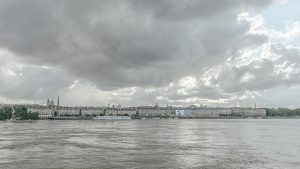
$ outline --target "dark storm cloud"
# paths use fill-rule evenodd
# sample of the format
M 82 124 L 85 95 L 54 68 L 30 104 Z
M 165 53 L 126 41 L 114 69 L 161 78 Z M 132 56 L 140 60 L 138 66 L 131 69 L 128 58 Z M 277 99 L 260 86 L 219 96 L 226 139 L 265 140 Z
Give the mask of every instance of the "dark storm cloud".
M 263 1 L 257 0 L 247 1 L 217 0 L 179 0 L 150 1 L 146 0 L 131 1 L 127 0 L 118 1 L 80 0 L 52 1 L 28 0 L 21 1 L 9 0 L 0 0 L 0 46 L 18 55 L 23 62 L 46 65 L 59 68 L 75 78 L 90 81 L 99 88 L 108 90 L 125 87 L 134 86 L 148 87 L 153 86 L 163 86 L 186 75 L 198 75 L 212 66 L 221 63 L 227 59 L 236 55 L 240 49 L 255 46 L 265 42 L 268 37 L 261 35 L 247 34 L 250 26 L 246 21 L 241 22 L 237 21 L 237 15 L 244 10 L 260 10 L 270 4 L 270 0 Z
M 228 14 L 235 15 L 242 9 L 254 8 L 257 10 L 263 8 L 270 3 L 270 1 L 242 0 L 237 0 L 233 1 L 229 0 L 190 0 L 186 1 L 178 0 L 162 0 L 158 1 L 136 0 L 127 1 L 139 12 L 146 13 L 151 13 L 154 17 L 166 20 L 182 20 L 184 21 L 192 19 L 212 19 L 209 17 L 215 17 L 213 16 Z
M 274 63 L 271 61 L 266 59 L 259 61 L 255 61 L 247 65 L 244 65 L 239 67 L 235 67 L 229 68 L 230 67 L 225 67 L 215 81 L 215 82 L 219 83 L 222 88 L 223 88 L 225 92 L 239 92 L 247 90 L 260 90 L 267 89 L 274 86 L 278 85 L 282 77 L 278 77 L 281 75 L 277 75 L 274 70 Z
M 11 99 L 28 99 L 37 100 L 41 99 L 42 100 L 46 98 L 53 98 L 57 97 L 57 92 L 61 90 L 70 84 L 69 79 L 63 72 L 46 68 L 32 67 L 24 67 L 19 71 L 14 72 L 14 74 L 9 76 L 0 71 L 0 86 L 1 86 L 0 90 L 1 96 L 7 97 Z
M 249 64 L 237 67 L 224 67 L 224 68 L 217 78 L 212 80 L 221 87 L 224 91 L 228 93 L 250 91 L 258 91 L 272 88 L 280 86 L 286 86 L 295 85 L 300 83 L 300 74 L 299 63 L 293 61 L 298 58 L 297 55 L 288 55 L 291 54 L 300 53 L 294 48 L 290 49 L 282 49 L 276 52 L 284 52 L 286 57 L 274 61 L 267 59 L 263 59 L 258 61 L 254 61 Z M 292 61 L 288 59 L 294 60 Z

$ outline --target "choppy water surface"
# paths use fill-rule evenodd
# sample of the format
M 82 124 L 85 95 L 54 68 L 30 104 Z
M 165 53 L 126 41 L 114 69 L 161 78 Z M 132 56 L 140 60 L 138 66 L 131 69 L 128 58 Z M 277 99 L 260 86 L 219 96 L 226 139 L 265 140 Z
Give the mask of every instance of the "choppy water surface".
M 138 168 L 214 168 L 218 169 L 225 168 L 286 168 L 300 168 L 300 120 L 261 120 L 247 119 L 243 120 L 140 120 L 118 121 L 39 121 L 32 123 L 20 123 L 0 122 L 0 168 Z

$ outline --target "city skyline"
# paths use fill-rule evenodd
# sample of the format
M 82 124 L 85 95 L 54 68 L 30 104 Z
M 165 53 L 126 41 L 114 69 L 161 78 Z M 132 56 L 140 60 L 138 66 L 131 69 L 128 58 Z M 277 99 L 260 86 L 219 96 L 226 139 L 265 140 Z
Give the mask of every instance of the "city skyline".
M 39 1 L 35 0 L 19 1 L 0 1 L 0 104 L 11 103 L 45 104 L 46 98 L 54 99 L 60 96 L 61 100 L 60 104 L 67 106 L 94 106 L 111 104 L 128 106 L 145 105 L 153 105 L 157 102 L 161 105 L 185 106 L 192 105 L 205 105 L 223 107 L 232 107 L 237 106 L 252 107 L 256 104 L 260 107 L 282 107 L 295 108 L 300 107 L 300 15 L 297 8 L 300 4 L 297 0 L 234 1 L 228 0 L 218 1 L 210 0 L 196 1 L 184 0 L 180 1 L 172 0 L 153 1 L 139 0 L 107 1 L 95 0 L 85 1 L 81 0 L 69 1 Z

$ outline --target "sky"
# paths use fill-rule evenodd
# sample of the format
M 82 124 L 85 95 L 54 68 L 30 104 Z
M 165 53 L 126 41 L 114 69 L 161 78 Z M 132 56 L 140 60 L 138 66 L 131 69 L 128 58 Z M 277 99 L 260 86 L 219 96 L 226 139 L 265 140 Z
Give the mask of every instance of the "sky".
M 161 106 L 171 105 L 175 106 L 202 105 L 224 107 L 239 106 L 256 107 L 282 107 L 295 108 L 300 107 L 300 16 L 298 9 L 300 1 L 296 0 L 156 0 L 151 1 L 147 0 L 43 0 L 0 0 L 0 103 L 45 104 L 48 98 L 56 100 L 59 95 L 61 105 L 68 106 L 90 106 L 119 105 L 126 106 L 153 105 L 157 102 Z

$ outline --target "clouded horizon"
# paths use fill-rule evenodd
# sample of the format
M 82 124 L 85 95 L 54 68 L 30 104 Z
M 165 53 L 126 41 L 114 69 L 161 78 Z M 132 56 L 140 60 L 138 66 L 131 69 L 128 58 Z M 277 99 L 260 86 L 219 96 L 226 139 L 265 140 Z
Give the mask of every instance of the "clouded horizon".
M 300 5 L 298 0 L 235 0 L 161 0 L 157 1 L 141 0 L 47 0 L 43 1 L 37 0 L 0 0 L 0 103 L 37 103 L 44 104 L 48 98 L 55 99 L 60 96 L 62 105 L 73 105 L 100 106 L 111 104 L 127 106 L 154 105 L 157 101 L 161 106 L 170 105 L 185 106 L 189 104 L 215 106 L 252 106 L 256 103 L 258 107 L 287 107 L 291 108 L 300 107 L 300 15 L 295 7 Z

